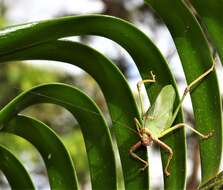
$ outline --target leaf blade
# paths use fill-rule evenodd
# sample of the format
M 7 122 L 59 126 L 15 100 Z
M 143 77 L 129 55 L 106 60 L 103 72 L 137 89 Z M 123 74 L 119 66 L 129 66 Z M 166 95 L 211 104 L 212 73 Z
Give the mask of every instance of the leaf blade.
M 85 95 L 77 89 L 67 85 L 57 83 L 53 84 L 41 85 L 23 93 L 18 96 L 3 108 L 0 112 L 0 123 L 5 124 L 23 109 L 31 105 L 39 103 L 51 103 L 56 104 L 62 106 L 71 112 L 75 116 L 81 127 L 85 142 L 89 164 L 90 172 L 91 176 L 92 188 L 99 189 L 104 188 L 107 184 L 109 189 L 115 189 L 117 184 L 115 163 L 114 154 L 112 146 L 111 139 L 108 129 L 102 115 L 95 104 Z M 99 181 L 100 178 L 106 178 L 102 181 Z M 103 167 L 101 167 L 101 163 L 103 163 Z
M 96 81 L 99 85 L 105 97 L 111 116 L 113 123 L 113 127 L 120 128 L 117 137 L 121 146 L 120 151 L 122 156 L 122 160 L 125 160 L 124 171 L 124 175 L 126 179 L 126 186 L 130 186 L 133 188 L 146 188 L 148 184 L 146 176 L 146 171 L 143 176 L 137 172 L 141 165 L 130 157 L 128 153 L 129 148 L 138 140 L 138 136 L 133 134 L 124 126 L 131 127 L 135 130 L 133 118 L 139 116 L 135 101 L 127 82 L 122 74 L 112 62 L 98 52 L 86 46 L 79 43 L 66 41 L 56 41 L 50 43 L 38 45 L 31 48 L 15 52 L 14 54 L 10 54 L 10 56 L 4 56 L 0 58 L 0 59 L 5 61 L 12 60 L 41 59 L 61 61 L 76 65 L 83 69 L 91 75 Z M 113 96 L 114 90 L 118 92 L 118 96 Z M 136 179 L 132 182 L 127 179 Z M 122 101 L 124 96 L 126 101 Z M 103 75 L 100 74 L 103 70 Z M 38 51 L 41 49 L 43 51 Z M 112 80 L 110 80 L 112 75 Z M 144 179 L 144 182 L 141 180 Z
M 27 189 L 34 190 L 35 188 L 30 177 L 28 173 L 18 159 L 5 147 L 1 145 L 0 146 L 0 168 L 3 172 L 5 175 L 12 189 Z
M 211 38 L 211 40 L 213 44 L 216 48 L 220 56 L 221 62 L 223 65 L 223 50 L 222 46 L 223 42 L 222 34 L 223 30 L 222 25 L 222 16 L 221 12 L 222 12 L 223 5 L 222 1 L 218 1 L 214 0 L 212 1 L 208 0 L 204 1 L 200 1 L 194 0 L 192 3 L 201 18 L 202 22 L 206 25 L 208 32 Z
M 145 0 L 146 2 L 152 6 L 161 16 L 169 29 L 174 40 L 180 57 L 187 81 L 190 82 L 200 75 L 211 66 L 213 62 L 207 42 L 198 23 L 182 1 L 175 0 L 171 5 L 164 1 Z M 207 133 L 214 130 L 214 138 L 210 138 L 208 141 L 199 142 L 201 150 L 202 174 L 202 182 L 205 182 L 218 172 L 218 170 L 221 158 L 220 158 L 222 146 L 222 136 L 221 138 L 222 124 L 221 107 L 219 91 L 216 75 L 215 72 L 207 76 L 208 80 L 204 80 L 191 94 L 196 123 L 196 128 L 203 133 Z
M 10 33 L 5 32 L 5 34 L 0 37 L 2 44 L 1 43 L 0 55 L 4 55 L 8 54 L 37 45 L 41 43 L 49 42 L 51 40 L 67 36 L 90 34 L 95 35 L 103 36 L 115 41 L 121 45 L 127 50 L 134 60 L 139 70 L 141 75 L 144 79 L 148 77 L 147 74 L 151 70 L 155 73 L 158 79 L 156 83 L 150 87 L 146 86 L 148 94 L 152 103 L 162 87 L 167 84 L 172 84 L 176 87 L 175 82 L 171 74 L 166 62 L 160 52 L 146 36 L 132 25 L 122 20 L 107 16 L 90 15 L 88 16 L 72 17 L 56 19 L 56 20 L 49 21 L 31 24 L 26 27 Z M 137 171 L 133 172 L 129 172 L 133 165 L 135 165 L 127 155 L 128 153 L 125 143 L 132 142 L 130 138 L 128 138 L 129 141 L 122 140 L 122 132 L 120 127 L 116 127 L 115 131 L 118 141 L 121 158 L 123 162 L 124 173 L 126 188 L 131 189 L 148 189 L 148 180 L 147 171 L 139 175 Z M 168 142 L 174 147 L 178 147 L 180 148 L 173 148 L 177 151 L 172 162 L 172 176 L 168 178 L 174 178 L 180 175 L 185 177 L 185 137 L 184 130 L 177 130 L 174 136 L 170 135 L 168 138 Z M 182 121 L 182 115 L 179 113 L 178 122 Z M 134 127 L 133 118 L 130 126 Z M 145 153 L 140 153 L 145 159 Z M 181 148 L 181 152 L 177 152 Z M 176 100 L 179 100 L 178 95 Z M 126 164 L 127 162 L 132 164 Z
M 51 189 L 79 189 L 78 185 L 77 178 L 75 171 L 73 167 L 72 161 L 66 149 L 63 144 L 54 132 L 43 123 L 28 117 L 20 115 L 14 117 L 4 126 L 2 131 L 5 132 L 17 135 L 24 138 L 35 146 L 40 153 L 46 165 Z

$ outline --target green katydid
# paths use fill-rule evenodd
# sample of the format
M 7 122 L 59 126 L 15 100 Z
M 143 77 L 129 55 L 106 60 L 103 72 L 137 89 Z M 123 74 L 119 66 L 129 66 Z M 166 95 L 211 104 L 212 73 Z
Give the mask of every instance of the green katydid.
M 137 87 L 140 99 L 141 115 L 141 119 L 142 123 L 140 123 L 138 119 L 134 117 L 135 125 L 136 123 L 137 132 L 141 139 L 135 144 L 130 148 L 129 152 L 131 156 L 140 161 L 145 165 L 141 170 L 145 170 L 148 166 L 148 162 L 139 157 L 135 152 L 135 151 L 142 146 L 150 146 L 152 142 L 157 143 L 158 145 L 169 153 L 168 161 L 167 161 L 164 172 L 166 176 L 169 176 L 170 174 L 168 170 L 170 162 L 173 156 L 173 150 L 166 144 L 159 139 L 177 129 L 182 127 L 186 127 L 191 130 L 202 138 L 205 139 L 209 138 L 213 134 L 211 133 L 205 135 L 199 132 L 185 123 L 180 123 L 173 126 L 172 125 L 179 111 L 185 97 L 192 89 L 195 84 L 199 82 L 206 77 L 209 73 L 213 71 L 215 66 L 215 62 L 211 67 L 205 72 L 193 81 L 187 86 L 181 99 L 175 111 L 173 113 L 173 107 L 175 99 L 175 88 L 171 85 L 167 85 L 162 88 L 155 101 L 149 109 L 145 113 L 144 111 L 141 94 L 141 85 L 147 83 L 155 83 L 155 76 L 151 71 L 150 73 L 152 78 L 144 80 L 138 82 Z

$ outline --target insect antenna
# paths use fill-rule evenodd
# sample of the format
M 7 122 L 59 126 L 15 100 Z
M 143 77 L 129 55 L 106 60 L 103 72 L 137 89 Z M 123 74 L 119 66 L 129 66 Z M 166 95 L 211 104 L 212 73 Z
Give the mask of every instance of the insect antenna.
M 139 135 L 138 134 L 138 132 L 134 129 L 125 125 L 121 124 L 123 125 L 119 125 L 120 127 L 125 128 L 129 130 L 135 134 Z

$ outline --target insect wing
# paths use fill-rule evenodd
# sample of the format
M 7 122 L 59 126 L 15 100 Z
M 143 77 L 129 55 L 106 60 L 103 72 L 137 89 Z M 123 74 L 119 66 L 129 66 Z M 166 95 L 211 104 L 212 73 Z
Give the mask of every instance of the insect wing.
M 175 99 L 176 93 L 175 95 L 175 90 L 172 85 L 166 85 L 166 86 L 162 88 L 161 92 L 160 92 L 152 106 L 149 108 L 144 117 L 145 117 L 144 120 L 145 121 L 144 125 L 145 127 L 149 127 L 152 132 L 154 135 L 158 135 L 165 129 L 169 127 L 170 127 L 171 123 L 170 123 L 172 118 L 173 110 L 173 106 Z

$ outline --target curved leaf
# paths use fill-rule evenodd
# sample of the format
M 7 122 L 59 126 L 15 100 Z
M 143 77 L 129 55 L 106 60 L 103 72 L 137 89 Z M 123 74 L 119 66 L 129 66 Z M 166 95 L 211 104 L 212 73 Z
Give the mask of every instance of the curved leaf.
M 51 84 L 39 86 L 32 89 L 23 93 L 8 104 L 0 111 L 0 124 L 5 124 L 23 109 L 31 105 L 39 103 L 51 103 L 59 105 L 67 109 L 74 115 L 81 127 L 81 128 L 85 142 L 89 164 L 92 186 L 93 189 L 102 189 L 105 187 L 109 189 L 115 189 L 117 184 L 115 163 L 114 154 L 112 146 L 111 139 L 108 129 L 101 113 L 95 104 L 85 95 L 77 89 L 67 85 L 57 83 L 55 84 Z M 104 180 L 97 180 L 102 178 Z
M 2 132 L 11 133 L 22 137 L 34 145 L 40 153 L 46 165 L 51 189 L 79 189 L 76 174 L 73 167 L 72 161 L 64 145 L 53 131 L 44 124 L 38 121 L 28 117 L 24 116 L 15 116 L 12 120 L 3 127 Z
M 59 38 L 74 35 L 80 35 L 89 34 L 103 36 L 115 41 L 124 47 L 132 57 L 137 65 L 141 74 L 142 78 L 148 78 L 148 74 L 151 69 L 157 75 L 157 83 L 146 89 L 152 102 L 154 101 L 156 96 L 164 85 L 172 83 L 175 86 L 174 80 L 163 57 L 158 50 L 146 36 L 132 25 L 122 20 L 107 16 L 91 15 L 88 16 L 72 17 L 62 18 L 54 20 L 20 26 L 17 28 L 12 28 L 8 30 L 2 31 L 2 35 L 0 38 L 0 54 L 2 58 L 1 60 L 4 60 L 3 56 L 9 55 L 15 52 L 23 49 L 27 49 L 35 45 Z M 135 140 L 131 140 L 131 136 L 126 137 L 125 132 L 127 132 L 120 127 L 115 127 L 115 130 L 121 157 L 126 188 L 131 189 L 148 189 L 147 174 L 146 172 L 139 174 L 136 169 L 134 161 L 128 156 L 127 157 L 129 148 Z M 185 136 L 183 130 L 178 130 L 175 134 L 168 137 L 168 142 L 175 151 L 175 156 L 172 162 L 171 169 L 172 175 L 168 178 L 174 180 L 180 175 L 185 177 L 185 142 L 184 140 Z M 126 121 L 130 120 L 126 118 L 126 110 L 123 112 L 119 112 Z M 129 127 L 134 127 L 133 117 L 130 124 L 129 122 Z M 120 115 L 118 114 L 113 120 L 119 120 Z M 182 118 L 178 118 L 178 122 L 182 122 Z M 121 97 L 123 102 L 124 102 L 125 97 Z M 118 109 L 120 105 L 116 105 Z M 117 122 L 114 126 L 118 126 Z
M 142 175 L 138 173 L 138 169 L 142 166 L 137 162 L 130 157 L 128 153 L 129 149 L 131 145 L 138 141 L 138 136 L 130 131 L 126 126 L 135 128 L 133 121 L 133 118 L 138 116 L 138 112 L 135 101 L 127 82 L 121 72 L 117 68 L 114 64 L 101 54 L 93 49 L 79 43 L 66 41 L 57 41 L 49 43 L 38 45 L 24 50 L 18 51 L 14 53 L 9 56 L 4 56 L 0 59 L 5 61 L 12 60 L 40 59 L 42 59 L 61 61 L 70 63 L 80 67 L 90 74 L 97 82 L 101 88 L 104 95 L 110 112 L 114 127 L 119 127 L 119 134 L 117 135 L 119 142 L 120 147 L 120 152 L 123 154 L 122 159 L 125 160 L 125 164 L 129 167 L 125 170 L 127 178 L 134 179 L 141 177 L 140 180 L 141 182 Z M 147 179 L 145 177 L 145 182 L 136 187 L 143 187 L 148 185 Z M 114 90 L 119 93 L 117 96 L 113 96 Z M 129 180 L 125 182 L 131 183 Z M 127 101 L 123 101 L 124 98 Z M 101 74 L 103 71 L 103 75 Z
M 222 38 L 223 28 L 222 24 L 223 22 L 222 12 L 223 6 L 223 1 L 219 0 L 204 0 L 206 1 L 193 0 L 192 3 L 198 13 L 201 17 L 202 22 L 206 25 L 208 32 L 211 38 L 211 40 L 219 53 L 222 64 L 223 64 L 223 45 L 222 47 L 223 41 L 223 36 Z
M 211 66 L 213 62 L 207 42 L 198 23 L 182 1 L 178 0 L 174 0 L 171 4 L 167 1 L 155 0 L 146 0 L 161 16 L 169 29 L 173 38 L 180 56 L 187 81 L 189 83 L 201 74 Z M 191 94 L 192 101 L 196 123 L 196 128 L 203 133 L 207 133 L 213 130 L 213 137 L 205 141 L 199 141 L 200 149 L 202 173 L 202 182 L 206 181 L 217 174 L 221 158 L 222 144 L 222 126 L 221 105 L 218 85 L 215 72 L 212 72 L 206 79 L 202 81 L 198 88 L 194 89 Z
M 1 145 L 0 146 L 0 169 L 2 170 L 6 177 L 9 183 L 12 190 L 25 189 L 27 189 L 34 190 L 35 188 L 33 184 L 29 175 L 23 166 L 17 158 L 5 147 Z

